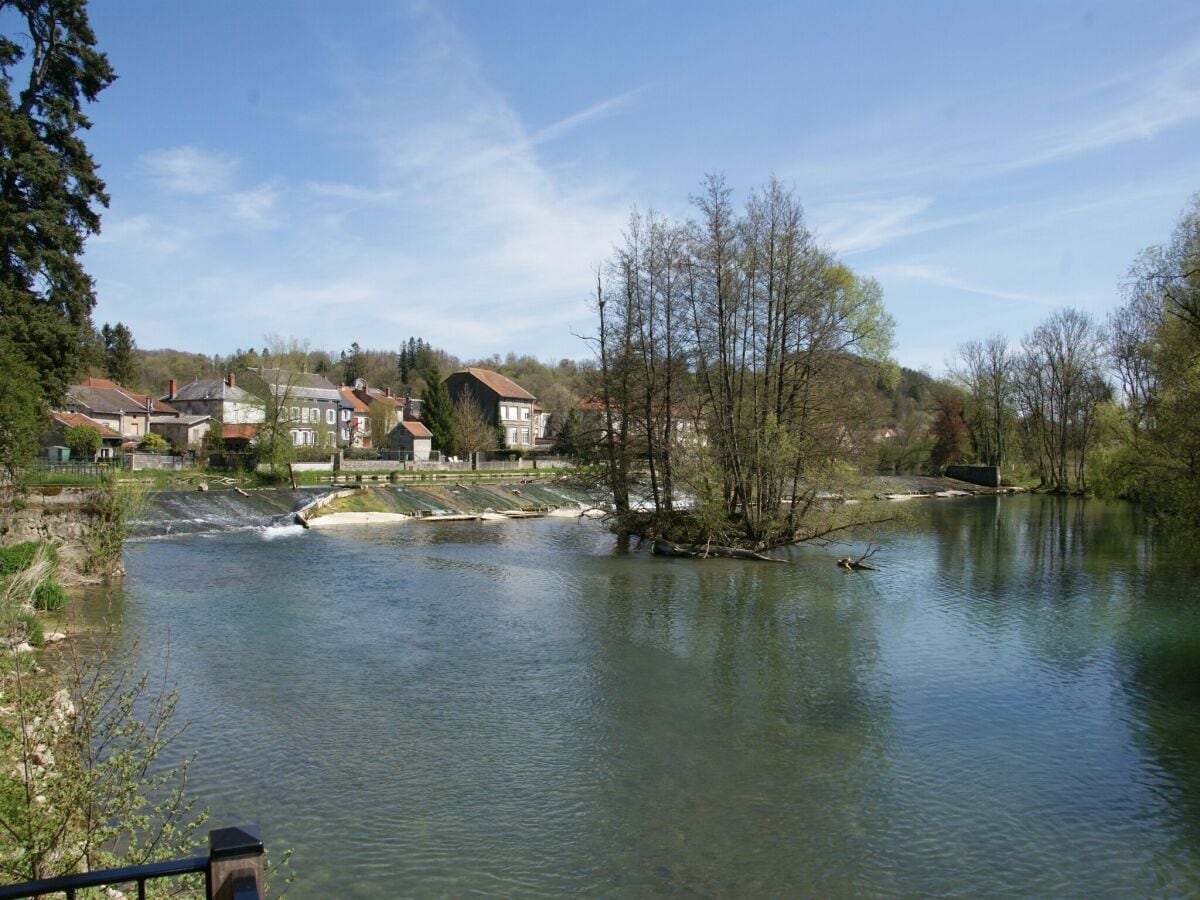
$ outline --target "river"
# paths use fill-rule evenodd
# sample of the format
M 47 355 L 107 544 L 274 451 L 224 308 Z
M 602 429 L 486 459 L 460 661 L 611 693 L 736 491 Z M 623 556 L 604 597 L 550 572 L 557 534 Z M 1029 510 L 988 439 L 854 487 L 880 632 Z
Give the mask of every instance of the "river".
M 385 526 L 310 532 L 280 526 L 131 542 L 124 585 L 88 602 L 87 617 L 107 607 L 121 623 L 119 652 L 157 669 L 166 646 L 187 729 L 176 750 L 197 753 L 191 786 L 217 825 L 260 822 L 269 849 L 295 848 L 293 898 L 386 898 L 417 895 L 811 895 L 886 894 L 1176 896 L 1200 894 L 1200 611 L 1194 554 L 1160 545 L 1132 507 L 1037 496 L 918 501 L 904 530 L 880 537 L 876 572 L 846 573 L 833 564 L 848 548 L 795 547 L 791 565 L 653 558 L 621 548 L 600 523 L 559 519 Z

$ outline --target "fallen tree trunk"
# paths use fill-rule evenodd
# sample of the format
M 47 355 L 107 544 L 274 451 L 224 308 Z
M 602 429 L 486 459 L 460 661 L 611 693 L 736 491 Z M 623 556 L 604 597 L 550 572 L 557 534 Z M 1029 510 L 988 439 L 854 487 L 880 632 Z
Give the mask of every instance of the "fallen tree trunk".
M 773 558 L 751 550 L 721 545 L 682 545 L 662 540 L 655 540 L 653 544 L 653 553 L 657 555 L 692 558 L 704 558 L 715 557 L 741 559 L 780 563 L 786 563 L 787 560 Z

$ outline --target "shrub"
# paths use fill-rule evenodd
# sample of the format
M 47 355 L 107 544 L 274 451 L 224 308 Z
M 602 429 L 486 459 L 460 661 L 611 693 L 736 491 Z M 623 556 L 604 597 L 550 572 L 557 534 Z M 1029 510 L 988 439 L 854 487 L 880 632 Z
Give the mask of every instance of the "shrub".
M 148 432 L 142 439 L 138 446 L 139 450 L 156 453 L 163 453 L 169 449 L 169 443 L 164 437 L 156 433 Z
M 24 638 L 31 646 L 38 647 L 44 645 L 44 627 L 40 618 L 34 613 L 26 610 L 21 612 L 17 615 L 17 621 L 24 630 Z
M 67 600 L 67 594 L 61 585 L 52 578 L 47 578 L 40 583 L 35 590 L 33 597 L 35 608 L 44 611 L 56 611 L 62 609 Z
M 57 565 L 58 558 L 56 548 L 48 542 L 31 541 L 21 543 L 5 548 L 0 548 L 0 576 L 13 574 L 23 571 L 29 567 L 37 553 L 39 548 L 44 546 L 51 567 Z

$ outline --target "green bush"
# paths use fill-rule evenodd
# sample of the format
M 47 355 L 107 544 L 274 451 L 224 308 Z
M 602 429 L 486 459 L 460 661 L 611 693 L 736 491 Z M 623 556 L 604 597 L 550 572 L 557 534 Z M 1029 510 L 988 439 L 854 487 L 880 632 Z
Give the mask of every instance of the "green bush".
M 39 547 L 45 546 L 52 566 L 57 564 L 58 558 L 54 545 L 46 542 L 30 541 L 21 543 L 5 548 L 0 548 L 0 576 L 13 574 L 23 571 L 29 567 L 38 551 Z
M 47 578 L 38 585 L 34 592 L 33 600 L 36 609 L 46 611 L 56 611 L 62 609 L 67 600 L 67 594 L 61 585 L 52 578 Z
M 139 450 L 156 453 L 161 453 L 166 452 L 169 448 L 169 443 L 164 437 L 156 433 L 148 432 L 142 439 L 138 446 Z
M 24 629 L 25 640 L 34 647 L 41 647 L 44 643 L 44 627 L 40 618 L 34 612 L 24 611 L 17 615 L 17 620 Z

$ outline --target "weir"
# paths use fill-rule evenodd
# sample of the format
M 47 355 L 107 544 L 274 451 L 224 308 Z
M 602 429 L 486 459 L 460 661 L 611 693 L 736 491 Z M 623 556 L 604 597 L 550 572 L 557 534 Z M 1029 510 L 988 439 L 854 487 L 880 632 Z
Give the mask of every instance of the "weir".
M 296 527 L 296 514 L 332 493 L 344 493 L 344 489 L 325 487 L 306 489 L 262 489 L 243 492 L 229 490 L 195 491 L 161 491 L 151 495 L 145 508 L 133 523 L 132 536 L 141 539 L 250 530 L 290 529 Z M 540 483 L 485 484 L 468 482 L 431 485 L 382 485 L 366 487 L 330 505 L 345 510 L 364 510 L 400 513 L 411 516 L 482 513 L 488 511 L 543 510 L 557 508 L 582 508 L 592 505 L 583 493 L 563 486 Z

